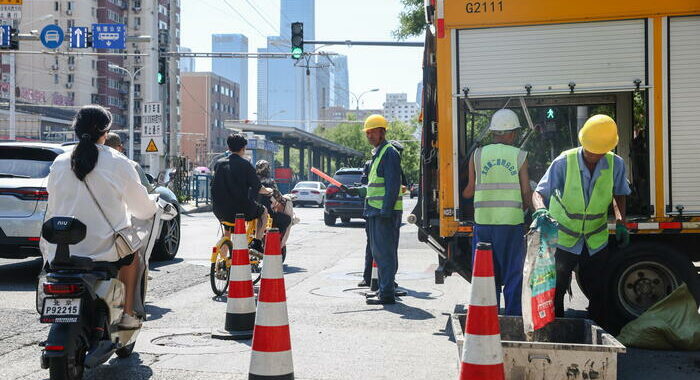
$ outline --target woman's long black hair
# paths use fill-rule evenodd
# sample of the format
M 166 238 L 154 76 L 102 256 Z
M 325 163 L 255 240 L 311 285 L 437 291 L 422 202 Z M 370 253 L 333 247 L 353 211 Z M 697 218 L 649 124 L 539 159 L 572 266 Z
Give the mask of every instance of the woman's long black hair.
M 97 140 L 109 130 L 112 118 L 111 113 L 104 108 L 98 105 L 88 105 L 81 108 L 77 113 L 74 119 L 73 126 L 76 136 L 80 139 L 72 154 L 71 159 L 71 168 L 79 180 L 84 181 L 85 177 L 94 169 L 97 163 L 99 153 L 96 144 Z

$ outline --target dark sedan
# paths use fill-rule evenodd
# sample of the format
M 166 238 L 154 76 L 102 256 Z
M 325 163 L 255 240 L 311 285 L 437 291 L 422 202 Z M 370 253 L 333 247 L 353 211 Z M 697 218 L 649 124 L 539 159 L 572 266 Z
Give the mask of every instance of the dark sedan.
M 357 196 L 352 196 L 342 191 L 337 186 L 330 184 L 326 190 L 326 195 L 324 217 L 325 224 L 329 226 L 334 225 L 339 217 L 344 224 L 350 222 L 351 218 L 362 218 L 364 209 L 364 198 Z M 335 172 L 334 179 L 348 187 L 361 185 L 362 172 L 362 168 L 342 168 Z

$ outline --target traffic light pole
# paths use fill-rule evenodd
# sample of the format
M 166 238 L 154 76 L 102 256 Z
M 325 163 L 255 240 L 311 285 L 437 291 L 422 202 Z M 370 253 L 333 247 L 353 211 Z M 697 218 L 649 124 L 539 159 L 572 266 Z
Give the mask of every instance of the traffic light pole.
M 9 101 L 9 140 L 14 141 L 16 138 L 16 115 L 15 111 L 16 105 L 16 75 L 15 58 L 15 54 L 13 53 L 9 55 L 10 60 L 9 64 L 10 66 L 10 78 Z

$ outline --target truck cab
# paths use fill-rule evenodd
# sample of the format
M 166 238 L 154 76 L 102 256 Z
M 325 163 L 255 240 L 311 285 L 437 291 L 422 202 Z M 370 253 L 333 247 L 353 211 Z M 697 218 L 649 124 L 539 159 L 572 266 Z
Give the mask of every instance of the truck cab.
M 610 115 L 618 123 L 620 142 L 614 152 L 623 158 L 632 193 L 627 200 L 627 224 L 632 234 L 630 246 L 620 250 L 614 240 L 614 223 L 611 219 L 611 265 L 608 272 L 600 275 L 608 290 L 604 295 L 588 294 L 586 284 L 578 284 L 586 296 L 607 298 L 610 311 L 608 329 L 617 330 L 685 282 L 700 301 L 700 278 L 693 262 L 700 260 L 700 174 L 695 167 L 700 160 L 700 110 L 694 93 L 700 84 L 700 2 L 676 0 L 659 3 L 649 1 L 589 2 L 585 4 L 555 3 L 542 0 L 478 2 L 426 0 L 426 15 L 429 25 L 425 40 L 421 179 L 418 205 L 414 211 L 419 229 L 419 238 L 438 252 L 437 283 L 455 272 L 469 281 L 471 274 L 471 234 L 473 223 L 473 201 L 460 196 L 467 183 L 467 163 L 474 148 L 489 143 L 488 127 L 491 114 L 506 107 L 516 112 L 524 128 L 516 145 L 527 151 L 533 189 L 551 163 L 562 151 L 578 146 L 578 131 L 589 117 L 596 114 Z

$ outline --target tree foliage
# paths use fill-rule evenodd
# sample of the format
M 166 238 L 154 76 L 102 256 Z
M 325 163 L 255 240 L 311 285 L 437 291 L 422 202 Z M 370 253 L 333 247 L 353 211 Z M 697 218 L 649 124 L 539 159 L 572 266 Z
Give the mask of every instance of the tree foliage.
M 358 151 L 362 153 L 363 157 L 350 160 L 349 164 L 355 167 L 362 167 L 365 162 L 371 158 L 372 147 L 368 142 L 360 123 L 343 123 L 333 128 L 319 128 L 316 132 L 318 135 L 336 143 Z M 419 163 L 420 145 L 413 135 L 416 130 L 416 123 L 405 123 L 396 121 L 391 123 L 387 132 L 387 139 L 400 141 L 404 148 L 402 155 L 402 168 L 406 177 L 409 182 L 417 182 L 419 173 Z
M 404 7 L 404 9 L 399 15 L 399 26 L 392 33 L 397 40 L 404 40 L 409 37 L 417 36 L 422 34 L 426 27 L 424 12 L 424 4 L 423 0 L 401 0 Z

